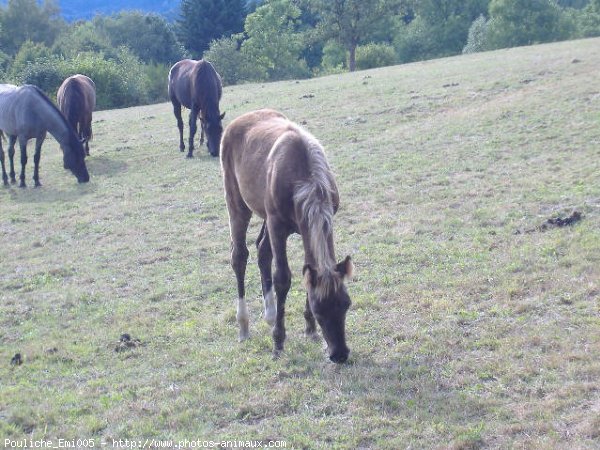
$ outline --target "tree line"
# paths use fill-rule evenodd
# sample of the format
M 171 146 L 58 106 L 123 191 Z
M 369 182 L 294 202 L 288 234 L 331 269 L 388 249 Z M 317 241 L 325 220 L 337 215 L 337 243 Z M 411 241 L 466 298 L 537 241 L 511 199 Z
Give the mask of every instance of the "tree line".
M 371 68 L 467 53 L 570 39 L 600 36 L 600 0 L 224 0 L 181 0 L 179 18 L 173 24 L 158 14 L 129 11 L 109 16 L 98 15 L 89 21 L 64 22 L 56 0 L 9 0 L 5 7 L 0 7 L 0 79 L 4 82 L 36 84 L 52 96 L 64 78 L 74 73 L 84 73 L 97 83 L 99 108 L 121 107 L 166 100 L 166 74 L 173 63 L 186 57 L 207 59 L 213 62 L 226 84 L 300 78 Z

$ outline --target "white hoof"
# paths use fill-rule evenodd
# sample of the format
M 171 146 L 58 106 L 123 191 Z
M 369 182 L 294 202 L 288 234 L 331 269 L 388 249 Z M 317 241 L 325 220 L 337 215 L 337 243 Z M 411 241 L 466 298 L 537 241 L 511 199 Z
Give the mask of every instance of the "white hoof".
M 249 338 L 249 316 L 247 307 L 246 302 L 244 298 L 240 298 L 238 301 L 237 308 L 236 319 L 240 328 L 239 333 L 239 341 L 241 342 Z
M 264 298 L 264 306 L 265 310 L 264 315 L 265 320 L 269 325 L 273 326 L 275 323 L 277 310 L 273 292 L 271 289 Z

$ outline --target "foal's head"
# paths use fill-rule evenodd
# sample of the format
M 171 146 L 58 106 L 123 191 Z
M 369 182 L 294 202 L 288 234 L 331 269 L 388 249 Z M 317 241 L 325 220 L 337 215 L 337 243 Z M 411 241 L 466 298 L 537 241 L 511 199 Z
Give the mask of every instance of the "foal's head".
M 207 144 L 210 155 L 214 157 L 219 157 L 219 151 L 220 143 L 223 131 L 222 120 L 226 114 L 224 113 L 215 117 L 208 117 L 201 119 L 207 138 Z
M 329 357 L 332 362 L 341 363 L 346 361 L 350 352 L 346 344 L 345 333 L 345 324 L 346 314 L 350 306 L 351 302 L 344 283 L 345 279 L 352 276 L 353 267 L 351 259 L 348 255 L 345 260 L 332 268 L 320 273 L 309 265 L 305 265 L 303 270 L 310 308 L 323 333 L 324 338 L 328 346 Z

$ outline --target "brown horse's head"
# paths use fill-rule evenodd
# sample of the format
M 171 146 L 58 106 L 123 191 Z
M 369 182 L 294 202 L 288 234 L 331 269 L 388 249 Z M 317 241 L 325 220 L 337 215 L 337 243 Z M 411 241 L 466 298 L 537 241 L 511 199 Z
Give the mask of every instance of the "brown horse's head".
M 352 275 L 353 267 L 351 259 L 348 255 L 344 261 L 338 264 L 332 269 L 320 273 L 308 264 L 304 266 L 303 272 L 308 295 L 309 304 L 312 312 L 323 333 L 324 338 L 328 346 L 329 357 L 332 362 L 341 363 L 346 361 L 350 352 L 346 344 L 345 333 L 345 324 L 346 314 L 350 306 L 351 302 L 344 283 L 345 279 Z
M 220 143 L 223 131 L 222 123 L 225 113 L 213 117 L 202 118 L 202 125 L 205 131 L 207 138 L 207 144 L 210 155 L 214 157 L 219 157 L 219 151 Z

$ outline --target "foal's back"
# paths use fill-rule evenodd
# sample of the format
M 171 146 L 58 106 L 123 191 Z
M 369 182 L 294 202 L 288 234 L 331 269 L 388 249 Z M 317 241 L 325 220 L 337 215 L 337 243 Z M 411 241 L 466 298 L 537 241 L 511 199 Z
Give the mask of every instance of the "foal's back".
M 228 126 L 223 136 L 221 148 L 221 160 L 224 176 L 226 195 L 239 197 L 247 207 L 262 218 L 266 218 L 268 208 L 275 209 L 281 205 L 286 205 L 293 210 L 293 195 L 298 183 L 310 176 L 307 160 L 308 156 L 306 147 L 307 133 L 277 111 L 266 109 L 246 113 L 239 117 Z

